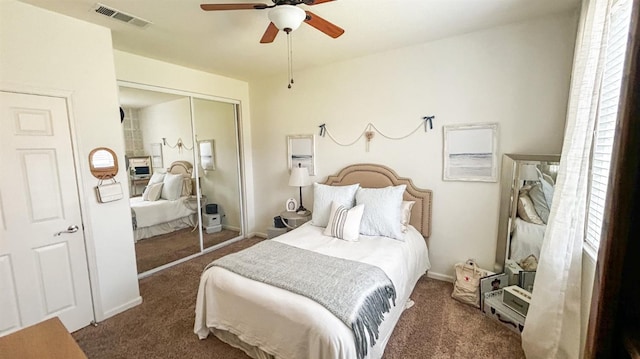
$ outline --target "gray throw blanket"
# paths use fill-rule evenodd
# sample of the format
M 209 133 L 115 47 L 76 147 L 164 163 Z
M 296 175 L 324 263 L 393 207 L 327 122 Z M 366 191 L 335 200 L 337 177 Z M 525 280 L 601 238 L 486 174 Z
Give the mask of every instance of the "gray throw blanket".
M 386 313 L 391 309 L 390 300 L 395 307 L 396 292 L 393 283 L 380 268 L 364 263 L 328 256 L 274 241 L 266 240 L 244 250 L 223 257 L 210 263 L 205 270 L 212 266 L 218 266 L 253 280 L 260 281 L 307 297 L 322 305 L 349 327 L 354 332 L 356 352 L 359 359 L 364 358 L 368 351 L 365 329 L 368 334 L 370 346 L 374 345 L 379 336 L 379 327 Z
M 133 208 L 131 208 L 131 210 L 132 226 L 133 230 L 136 230 L 137 228 L 137 219 L 136 214 Z

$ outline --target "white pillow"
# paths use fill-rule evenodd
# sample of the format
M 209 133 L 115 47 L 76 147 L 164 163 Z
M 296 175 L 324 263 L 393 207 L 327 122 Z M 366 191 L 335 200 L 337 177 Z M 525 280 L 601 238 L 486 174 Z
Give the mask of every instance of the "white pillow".
M 142 195 L 143 201 L 156 201 L 160 198 L 162 190 L 164 183 L 160 182 L 162 183 L 157 183 L 150 185 L 147 186 L 144 191 Z
M 358 188 L 356 195 L 356 205 L 364 204 L 365 206 L 360 231 L 361 234 L 365 235 L 390 237 L 394 239 L 403 240 L 403 236 L 401 222 L 401 205 L 406 185 L 401 185 L 382 188 Z
M 332 203 L 331 211 L 328 224 L 323 233 L 326 235 L 349 241 L 358 241 L 359 239 L 360 225 L 364 209 L 364 205 L 359 205 L 349 209 L 342 205 L 334 201 Z
M 359 184 L 344 186 L 332 186 L 316 183 L 314 183 L 314 202 L 311 223 L 316 226 L 326 227 L 329 221 L 332 202 L 334 201 L 348 209 L 353 208 L 356 190 L 359 188 Z
M 161 197 L 168 200 L 177 200 L 181 196 L 183 185 L 183 175 L 179 174 L 175 174 L 167 173 L 164 178 L 163 182 L 164 184 L 162 188 Z
M 150 185 L 158 183 L 162 183 L 166 174 L 162 173 L 154 172 L 148 182 L 148 185 Z
M 410 224 L 411 212 L 412 208 L 415 203 L 415 201 L 402 201 L 401 208 L 401 223 L 402 233 L 406 233 L 408 230 L 409 222 Z

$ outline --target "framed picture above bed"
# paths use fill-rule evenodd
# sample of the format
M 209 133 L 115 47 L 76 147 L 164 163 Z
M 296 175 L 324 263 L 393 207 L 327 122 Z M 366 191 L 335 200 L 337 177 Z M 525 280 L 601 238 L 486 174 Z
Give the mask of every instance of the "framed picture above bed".
M 288 150 L 287 155 L 288 165 L 289 171 L 293 167 L 298 167 L 298 165 L 309 170 L 309 175 L 314 177 L 316 172 L 315 167 L 315 144 L 314 135 L 310 134 L 311 135 L 287 135 L 287 146 Z
M 497 141 L 498 123 L 486 123 L 484 124 L 471 124 L 444 126 L 443 131 L 444 139 L 443 180 L 448 181 L 468 181 L 497 182 L 498 174 Z

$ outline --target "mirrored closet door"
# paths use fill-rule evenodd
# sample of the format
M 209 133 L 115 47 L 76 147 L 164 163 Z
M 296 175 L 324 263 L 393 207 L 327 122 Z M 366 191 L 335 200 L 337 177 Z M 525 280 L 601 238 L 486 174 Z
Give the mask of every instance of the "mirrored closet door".
M 242 196 L 240 173 L 240 158 L 236 104 L 202 97 L 198 95 L 143 85 L 120 82 L 120 102 L 124 115 L 122 123 L 125 142 L 126 164 L 129 175 L 130 203 L 138 270 L 139 274 L 146 273 L 199 253 L 208 248 L 243 235 Z
M 242 235 L 242 216 L 239 157 L 238 124 L 235 104 L 194 98 L 193 103 L 193 114 L 196 143 L 196 152 L 197 174 L 203 207 L 202 235 L 204 249 L 215 245 Z

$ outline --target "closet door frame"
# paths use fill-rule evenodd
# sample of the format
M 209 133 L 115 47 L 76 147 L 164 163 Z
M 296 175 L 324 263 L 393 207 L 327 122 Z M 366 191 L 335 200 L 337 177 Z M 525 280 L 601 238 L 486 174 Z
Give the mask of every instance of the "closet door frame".
M 244 176 L 244 159 L 241 114 L 239 110 L 241 102 L 238 100 L 208 95 L 164 87 L 128 81 L 118 80 L 117 82 L 118 86 L 183 96 L 189 98 L 190 108 L 191 134 L 191 139 L 192 143 L 196 144 L 196 133 L 194 111 L 194 99 L 208 100 L 232 104 L 234 105 L 235 127 L 237 142 L 237 151 L 238 187 L 240 198 L 239 204 L 241 232 L 238 237 L 204 249 L 202 226 L 202 212 L 198 213 L 199 231 L 200 252 L 185 257 L 144 272 L 139 274 L 137 278 L 141 279 L 162 270 L 197 257 L 205 253 L 210 252 L 239 240 L 245 238 L 247 231 L 246 212 L 245 214 L 246 202 L 246 180 Z M 200 186 L 197 167 L 194 162 L 194 171 L 196 171 L 196 184 L 198 197 L 200 197 Z M 195 151 L 194 153 L 194 161 L 196 161 Z

